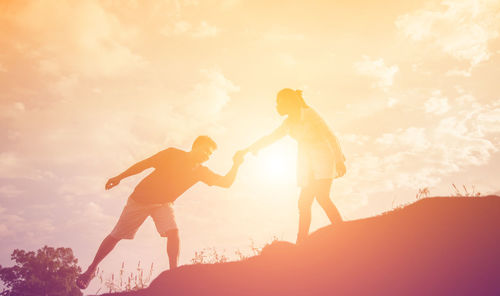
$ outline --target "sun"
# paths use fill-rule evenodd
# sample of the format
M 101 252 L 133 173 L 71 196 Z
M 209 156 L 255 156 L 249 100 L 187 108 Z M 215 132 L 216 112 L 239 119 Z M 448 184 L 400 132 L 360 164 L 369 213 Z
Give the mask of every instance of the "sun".
M 253 170 L 255 175 L 262 181 L 272 183 L 291 183 L 295 182 L 296 170 L 296 157 L 297 159 L 296 145 L 291 141 L 280 141 L 266 148 L 262 149 L 256 157 L 256 161 Z
M 274 155 L 266 155 L 266 156 L 263 160 L 265 168 L 266 173 L 271 177 L 277 177 L 282 176 L 286 174 L 290 171 L 290 167 L 289 167 L 285 158 L 281 155 L 277 154 L 272 154 Z

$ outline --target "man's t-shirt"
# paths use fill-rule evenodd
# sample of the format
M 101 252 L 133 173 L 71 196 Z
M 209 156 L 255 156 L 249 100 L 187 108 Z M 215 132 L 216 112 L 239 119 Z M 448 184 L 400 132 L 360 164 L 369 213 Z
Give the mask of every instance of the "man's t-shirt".
M 221 177 L 205 167 L 199 164 L 195 164 L 189 157 L 188 152 L 173 148 L 167 148 L 146 160 L 151 163 L 155 170 L 141 181 L 136 187 L 131 196 L 134 200 L 140 203 L 153 204 L 159 204 L 174 201 L 184 192 L 199 181 L 203 182 L 210 186 L 214 184 L 216 179 Z

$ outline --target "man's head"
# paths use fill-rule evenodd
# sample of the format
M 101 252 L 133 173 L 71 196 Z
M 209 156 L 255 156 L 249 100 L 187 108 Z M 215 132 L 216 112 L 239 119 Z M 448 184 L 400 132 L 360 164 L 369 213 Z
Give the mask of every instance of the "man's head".
M 200 163 L 200 164 L 207 161 L 210 157 L 214 150 L 217 149 L 217 144 L 210 137 L 203 135 L 196 138 L 192 145 L 192 149 L 191 152 L 193 159 L 196 163 Z

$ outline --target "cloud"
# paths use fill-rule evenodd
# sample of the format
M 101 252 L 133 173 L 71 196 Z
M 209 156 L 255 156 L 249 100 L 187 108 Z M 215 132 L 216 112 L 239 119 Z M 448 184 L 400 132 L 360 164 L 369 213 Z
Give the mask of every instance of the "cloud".
M 472 68 L 470 68 L 466 70 L 456 69 L 449 70 L 444 74 L 447 76 L 456 76 L 469 77 L 472 75 L 471 70 L 472 72 Z
M 6 73 L 4 72 L 7 72 L 7 68 L 2 64 L 0 62 L 0 73 L 2 72 Z
M 185 20 L 178 20 L 172 24 L 168 24 L 164 27 L 162 31 L 161 31 L 163 35 L 168 36 L 181 36 L 185 35 L 195 39 L 201 39 L 213 37 L 217 36 L 219 30 L 215 25 L 211 25 L 205 21 L 198 22 L 200 23 L 196 26 L 189 22 Z
M 51 236 L 56 230 L 53 219 L 47 218 L 42 218 L 38 219 L 31 217 L 26 217 L 27 215 L 21 212 L 17 213 L 7 210 L 5 214 L 0 215 L 0 237 L 8 238 L 9 244 L 5 245 L 19 243 L 36 245 Z M 22 232 L 22 236 L 18 235 Z
M 143 57 L 133 52 L 128 45 L 134 35 L 133 30 L 122 23 L 98 1 L 72 2 L 50 0 L 41 2 L 20 2 L 13 6 L 11 15 L 1 15 L 13 29 L 15 35 L 10 45 L 21 44 L 17 52 L 27 58 L 35 58 L 39 60 L 39 67 L 43 73 L 61 75 L 67 73 L 77 73 L 81 75 L 92 77 L 122 75 L 143 66 L 146 62 Z
M 359 145 L 363 145 L 370 141 L 370 137 L 365 135 L 349 134 L 342 134 L 341 136 L 339 135 L 337 136 L 341 138 L 343 142 L 348 142 L 353 143 Z
M 449 111 L 451 107 L 450 106 L 448 102 L 448 98 L 442 96 L 440 91 L 438 90 L 433 92 L 431 97 L 424 103 L 425 111 L 428 113 L 432 113 L 436 114 L 441 115 Z
M 24 230 L 28 230 L 23 227 L 25 225 L 26 221 L 21 216 L 13 214 L 7 211 L 2 211 L 8 213 L 2 213 L 2 215 L 0 215 L 0 223 L 1 227 L 0 236 L 6 237 L 7 236 L 13 236 L 17 234 L 17 230 L 23 229 Z
M 435 142 L 440 141 L 439 145 L 445 154 L 447 155 L 441 159 L 451 159 L 451 155 L 464 166 L 471 163 L 478 164 L 477 157 L 481 157 L 481 163 L 485 163 L 490 155 L 489 151 L 495 151 L 496 149 L 492 143 L 477 133 L 475 119 L 470 119 L 454 116 L 444 118 L 440 121 L 434 132 Z M 477 151 L 479 155 L 471 155 L 471 151 Z
M 477 117 L 478 123 L 478 127 L 479 131 L 483 134 L 496 133 L 500 133 L 500 104 L 496 104 L 492 109 L 488 110 L 486 110 L 478 115 Z
M 80 229 L 84 230 L 81 235 L 88 238 L 89 236 L 94 239 L 102 235 L 103 235 L 103 229 L 111 230 L 114 224 L 117 220 L 119 216 L 111 215 L 106 214 L 103 208 L 100 204 L 93 201 L 89 201 L 83 202 L 77 201 L 77 205 L 73 205 L 70 211 L 72 218 L 71 220 L 65 221 L 60 225 L 60 229 L 67 231 L 73 229 Z M 120 208 L 123 202 L 119 202 Z
M 242 2 L 241 0 L 221 0 L 220 2 L 220 6 L 225 9 L 229 9 L 232 8 Z
M 375 143 L 382 144 L 389 149 L 392 147 L 398 147 L 396 148 L 404 151 L 419 152 L 424 151 L 430 147 L 430 143 L 427 137 L 425 128 L 417 127 L 411 127 L 399 130 L 397 133 L 386 133 L 375 139 Z
M 286 28 L 282 27 L 275 27 L 270 30 L 264 34 L 264 38 L 267 40 L 275 42 L 292 41 L 302 41 L 305 39 L 305 35 L 297 33 L 289 32 Z
M 53 232 L 57 229 L 56 228 L 52 220 L 50 219 L 42 219 L 37 221 L 36 222 L 37 226 L 35 229 L 37 233 L 41 233 L 40 232 L 48 234 Z
M 176 36 L 177 35 L 183 34 L 189 31 L 192 27 L 192 26 L 189 22 L 181 20 L 174 24 L 173 32 Z
M 192 35 L 195 38 L 203 38 L 212 37 L 216 36 L 218 31 L 216 26 L 212 25 L 209 25 L 206 21 L 202 21 L 199 25 L 198 27 L 193 30 Z
M 201 72 L 203 80 L 195 85 L 191 91 L 186 95 L 183 101 L 184 109 L 189 116 L 194 116 L 199 119 L 204 119 L 213 120 L 214 118 L 230 100 L 230 94 L 239 91 L 239 87 L 230 80 L 226 78 L 220 70 L 216 69 L 203 69 Z
M 404 117 L 410 126 L 405 127 L 390 125 L 386 128 L 395 130 L 370 137 L 360 134 L 347 134 L 340 137 L 348 153 L 348 171 L 347 179 L 339 180 L 340 186 L 336 187 L 340 196 L 352 195 L 358 198 L 348 207 L 361 208 L 364 201 L 363 196 L 376 196 L 381 193 L 401 192 L 401 190 L 412 192 L 419 188 L 440 186 L 446 178 L 459 174 L 464 175 L 470 168 L 489 165 L 493 156 L 499 151 L 500 141 L 500 100 L 480 102 L 475 96 L 458 87 L 454 96 L 447 92 L 446 97 L 441 90 L 429 90 L 430 96 L 422 102 L 418 100 L 424 95 L 419 91 L 407 93 L 405 101 L 394 107 L 398 113 L 406 109 L 411 110 L 415 117 Z M 409 101 L 414 102 L 412 106 L 407 105 Z M 342 182 L 350 184 L 342 187 Z M 376 207 L 376 202 L 370 205 Z M 378 116 L 375 120 L 381 120 Z
M 389 99 L 388 97 L 387 103 L 387 107 L 391 108 L 395 106 L 399 101 L 398 99 L 391 97 Z
M 439 153 L 439 160 L 442 165 L 441 171 L 447 173 L 449 172 L 444 165 L 447 165 L 452 168 L 456 168 L 457 172 L 461 168 L 471 165 L 482 165 L 488 162 L 492 153 L 498 151 L 491 141 L 476 134 L 476 130 L 471 129 L 470 123 L 466 120 L 454 117 L 449 117 L 442 120 L 436 130 L 434 135 L 436 144 L 434 146 L 435 151 Z
M 351 164 L 354 168 L 358 168 L 359 172 L 354 172 L 359 178 L 358 182 L 369 184 L 379 182 L 382 178 L 392 184 L 386 188 L 380 184 L 374 185 L 369 185 L 370 190 L 379 191 L 387 190 L 391 187 L 412 189 L 437 185 L 442 179 L 453 173 L 461 172 L 471 166 L 480 166 L 488 164 L 493 154 L 498 151 L 498 138 L 500 131 L 500 100 L 485 104 L 479 104 L 473 95 L 466 93 L 460 94 L 451 100 L 442 96 L 441 91 L 432 91 L 433 97 L 425 102 L 425 108 L 421 110 L 429 113 L 433 116 L 426 118 L 426 127 L 416 127 L 400 128 L 393 132 L 385 133 L 374 139 L 373 144 L 365 143 L 361 147 L 372 146 L 370 154 L 359 157 L 350 158 Z M 452 106 L 449 102 L 456 102 Z
M 80 198 L 90 196 L 100 197 L 105 196 L 103 192 L 104 185 L 103 184 L 105 180 L 100 176 L 80 176 L 72 176 L 66 177 L 61 180 L 61 183 L 57 189 L 57 195 L 63 197 L 67 200 L 72 200 L 76 198 Z
M 4 178 L 8 179 L 15 178 L 20 178 L 33 180 L 50 179 L 54 178 L 54 174 L 48 170 L 38 168 L 34 165 L 30 163 L 30 159 L 25 156 L 21 157 L 16 153 L 12 152 L 0 152 L 0 178 Z
M 15 186 L 11 185 L 2 185 L 4 186 L 0 186 L 0 199 L 3 197 L 10 198 L 15 197 L 19 195 L 24 192 L 24 191 Z
M 13 154 L 4 152 L 0 154 L 0 168 L 1 170 L 6 172 L 10 170 L 14 167 L 15 167 L 18 162 L 18 160 Z
M 94 202 L 89 202 L 83 207 L 83 211 L 81 211 L 81 218 L 82 218 L 86 221 L 88 221 L 96 225 L 102 225 L 103 222 L 108 222 L 108 223 L 112 220 L 116 219 L 114 216 L 106 215 L 103 210 L 101 206 Z
M 77 98 L 76 91 L 79 82 L 79 78 L 75 75 L 69 75 L 67 76 L 61 76 L 53 83 L 49 85 L 49 90 L 54 94 L 62 98 Z
M 0 104 L 0 119 L 4 118 L 8 119 L 12 119 L 17 117 L 21 115 L 26 111 L 24 103 L 16 101 L 12 102 L 9 102 L 5 104 Z
M 295 58 L 292 54 L 288 53 L 281 53 L 277 55 L 278 60 L 284 65 L 288 67 L 294 67 L 297 63 L 296 59 Z
M 378 87 L 386 90 L 393 85 L 394 78 L 395 74 L 399 71 L 399 67 L 397 65 L 387 66 L 382 58 L 376 59 L 372 59 L 367 56 L 363 56 L 361 61 L 356 62 L 354 65 L 355 69 L 359 74 L 372 77 L 376 79 L 376 82 L 372 83 L 372 87 Z
M 464 60 L 469 62 L 472 67 L 489 59 L 492 54 L 488 47 L 488 43 L 499 36 L 500 20 L 500 13 L 498 9 L 498 1 L 494 0 L 479 1 L 473 0 L 459 1 L 451 0 L 441 2 L 440 6 L 434 8 L 422 9 L 398 17 L 395 23 L 397 28 L 409 39 L 418 42 L 429 42 L 443 52 L 459 60 Z M 457 74 L 459 70 L 455 70 L 452 74 Z
M 6 236 L 9 232 L 8 233 L 8 229 L 7 225 L 3 224 L 0 224 L 0 237 L 2 237 Z

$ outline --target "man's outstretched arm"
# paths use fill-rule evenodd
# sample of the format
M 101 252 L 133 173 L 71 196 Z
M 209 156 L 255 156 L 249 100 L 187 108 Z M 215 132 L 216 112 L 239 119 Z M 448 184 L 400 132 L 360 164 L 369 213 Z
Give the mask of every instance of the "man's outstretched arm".
M 138 174 L 147 169 L 153 166 L 153 162 L 152 160 L 153 156 L 149 158 L 141 161 L 133 165 L 129 168 L 120 174 L 108 180 L 105 186 L 105 189 L 108 190 L 119 184 L 121 180 L 127 177 Z
M 211 181 L 213 182 L 204 182 L 209 185 L 213 185 L 225 188 L 227 188 L 231 187 L 234 182 L 235 179 L 239 168 L 243 162 L 246 151 L 237 151 L 233 157 L 233 165 L 227 174 L 224 176 L 216 175 L 218 176 Z

